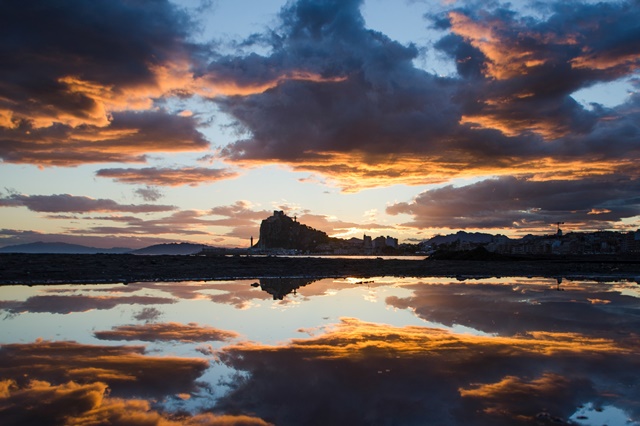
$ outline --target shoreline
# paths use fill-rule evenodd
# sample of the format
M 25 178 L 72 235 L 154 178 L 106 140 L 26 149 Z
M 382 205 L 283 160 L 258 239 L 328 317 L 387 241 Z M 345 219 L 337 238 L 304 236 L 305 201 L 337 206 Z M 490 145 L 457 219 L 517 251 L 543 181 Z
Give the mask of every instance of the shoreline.
M 364 278 L 386 276 L 409 277 L 449 277 L 461 279 L 500 277 L 540 277 L 595 280 L 623 280 L 640 281 L 640 260 L 590 259 L 571 258 L 567 259 L 471 260 L 412 260 L 374 258 L 366 259 L 303 257 L 222 257 L 171 255 L 146 256 L 123 254 L 0 254 L 0 285 L 84 284 L 121 283 L 160 281 L 202 281 L 269 278 L 342 278 L 351 277 Z

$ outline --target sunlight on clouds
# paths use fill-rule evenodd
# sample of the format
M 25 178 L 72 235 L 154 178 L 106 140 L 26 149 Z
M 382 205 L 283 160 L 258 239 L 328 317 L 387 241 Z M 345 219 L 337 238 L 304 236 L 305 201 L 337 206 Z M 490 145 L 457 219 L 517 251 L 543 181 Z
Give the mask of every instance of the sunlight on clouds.
M 241 83 L 236 80 L 219 78 L 214 74 L 203 77 L 201 82 L 201 87 L 196 90 L 197 93 L 205 97 L 228 96 L 247 96 L 262 93 L 279 85 L 287 81 L 306 81 L 320 83 L 337 83 L 347 80 L 347 76 L 329 77 L 324 77 L 316 73 L 302 70 L 293 70 L 295 71 L 286 72 L 270 80 L 261 82 L 251 83 Z
M 352 153 L 327 152 L 318 158 L 288 163 L 293 171 L 319 173 L 327 177 L 329 184 L 341 188 L 343 193 L 355 193 L 365 189 L 384 187 L 400 184 L 411 186 L 441 184 L 457 178 L 478 178 L 493 176 L 526 175 L 531 180 L 546 181 L 556 179 L 578 180 L 585 177 L 610 174 L 620 171 L 622 167 L 630 168 L 629 172 L 633 171 L 633 164 L 628 160 L 600 160 L 587 158 L 570 160 L 558 158 L 512 159 L 501 162 L 491 162 L 470 156 L 466 157 L 462 155 L 455 159 L 442 158 L 434 156 L 416 155 L 386 155 L 374 156 L 356 152 Z M 271 162 L 262 160 L 252 160 L 238 164 L 253 167 Z
M 496 18 L 482 22 L 477 22 L 459 12 L 453 11 L 448 14 L 452 27 L 452 31 L 468 40 L 471 44 L 482 52 L 488 59 L 485 72 L 487 77 L 491 77 L 500 80 L 504 80 L 520 76 L 528 73 L 528 69 L 544 65 L 548 61 L 538 51 L 525 48 L 525 44 L 510 44 L 505 37 L 511 30 L 508 23 Z M 564 38 L 559 38 L 552 34 L 538 34 L 531 32 L 527 32 L 519 36 L 523 38 L 527 37 L 536 40 L 542 44 L 576 44 L 576 36 L 569 35 Z
M 488 110 L 482 114 L 474 115 L 463 115 L 460 120 L 460 125 L 468 125 L 473 129 L 495 129 L 501 131 L 505 136 L 514 137 L 526 132 L 533 132 L 538 134 L 547 140 L 552 140 L 567 135 L 570 131 L 561 125 L 556 125 L 552 122 L 547 120 L 533 120 L 529 117 L 524 117 L 520 118 L 516 117 L 506 117 L 503 111 L 497 110 L 493 115 Z
M 246 415 L 224 415 L 208 413 L 194 414 L 183 413 L 179 414 L 162 413 L 152 408 L 152 404 L 146 400 L 117 398 L 110 396 L 108 385 L 103 382 L 77 383 L 72 381 L 56 385 L 45 381 L 34 380 L 21 387 L 12 380 L 0 381 L 0 414 L 5 415 L 10 424 L 42 424 L 46 418 L 52 424 L 81 425 L 114 424 L 136 426 L 150 425 L 165 426 L 195 425 L 228 426 L 241 424 L 246 425 L 265 426 L 270 424 L 261 419 Z M 189 394 L 178 394 L 177 397 L 184 398 Z
M 328 328 L 326 334 L 310 339 L 294 339 L 286 346 L 268 346 L 251 343 L 241 343 L 235 346 L 226 347 L 221 351 L 262 351 L 301 350 L 322 359 L 347 358 L 357 359 L 377 354 L 393 353 L 404 356 L 431 357 L 449 356 L 463 359 L 467 358 L 466 351 L 472 348 L 476 351 L 489 351 L 512 356 L 530 354 L 549 356 L 561 353 L 589 354 L 604 353 L 629 353 L 630 349 L 623 348 L 615 341 L 602 338 L 594 338 L 576 333 L 559 333 L 536 331 L 513 337 L 491 336 L 481 336 L 468 334 L 454 334 L 447 330 L 415 326 L 397 327 L 381 324 L 364 322 L 355 318 L 341 318 L 341 322 L 332 328 Z
M 0 127 L 4 127 L 9 129 L 13 129 L 17 128 L 18 124 L 17 120 L 14 119 L 14 114 L 12 110 L 0 109 Z

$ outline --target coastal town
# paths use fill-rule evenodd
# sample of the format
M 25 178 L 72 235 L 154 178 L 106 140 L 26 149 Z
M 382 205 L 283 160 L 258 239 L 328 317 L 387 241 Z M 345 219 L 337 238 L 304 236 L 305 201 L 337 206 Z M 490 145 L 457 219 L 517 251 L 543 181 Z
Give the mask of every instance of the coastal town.
M 481 247 L 488 252 L 505 255 L 640 255 L 640 230 L 629 232 L 603 231 L 591 232 L 572 232 L 564 233 L 558 222 L 556 232 L 546 235 L 527 235 L 521 238 L 512 238 L 498 234 L 458 232 L 454 234 L 436 236 L 420 243 L 399 243 L 397 238 L 388 235 L 375 237 L 364 234 L 362 238 L 342 239 L 328 236 L 325 232 L 312 228 L 297 221 L 296 217 L 291 218 L 282 211 L 274 211 L 273 215 L 261 221 L 259 240 L 255 244 L 252 236 L 249 249 L 235 249 L 234 252 L 246 254 L 294 255 L 299 254 L 346 255 L 423 255 L 427 256 L 437 252 L 453 252 L 470 251 Z M 228 254 L 229 249 L 212 248 L 204 248 L 202 254 L 214 255 L 219 254 Z

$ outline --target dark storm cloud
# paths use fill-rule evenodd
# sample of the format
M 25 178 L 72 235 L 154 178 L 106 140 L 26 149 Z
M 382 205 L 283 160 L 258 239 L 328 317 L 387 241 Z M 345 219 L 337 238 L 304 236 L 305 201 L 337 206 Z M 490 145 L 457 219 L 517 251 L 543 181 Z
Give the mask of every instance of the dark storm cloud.
M 640 153 L 640 132 L 637 97 L 613 109 L 597 105 L 587 109 L 570 96 L 575 90 L 634 76 L 640 63 L 637 28 L 640 11 L 632 2 L 600 3 L 559 3 L 543 13 L 525 16 L 498 3 L 474 3 L 474 7 L 453 9 L 429 18 L 439 30 L 449 31 L 434 47 L 458 63 L 458 75 L 442 78 L 413 66 L 420 51 L 413 45 L 403 45 L 365 27 L 360 11 L 361 1 L 302 0 L 289 3 L 280 11 L 281 26 L 260 41 L 270 40 L 271 53 L 263 57 L 256 54 L 219 58 L 208 67 L 209 78 L 229 79 L 245 86 L 263 86 L 282 75 L 278 83 L 251 94 L 216 98 L 218 105 L 237 120 L 238 127 L 247 131 L 248 137 L 223 147 L 222 155 L 234 161 L 261 162 L 283 161 L 298 170 L 309 170 L 333 178 L 347 191 L 396 183 L 420 184 L 442 182 L 455 176 L 537 173 L 559 176 L 580 169 L 585 173 L 613 172 Z M 295 73 L 306 73 L 319 78 L 294 78 Z M 631 175 L 638 175 L 638 167 L 629 167 Z
M 13 108 L 26 108 L 23 114 L 27 117 L 39 114 L 55 118 L 55 114 L 67 114 L 84 121 L 97 106 L 93 98 L 78 93 L 70 93 L 63 79 L 71 76 L 88 82 L 113 87 L 116 91 L 156 83 L 156 77 L 149 67 L 177 59 L 189 51 L 186 42 L 189 19 L 168 1 L 119 1 L 97 0 L 88 4 L 80 0 L 57 2 L 37 0 L 23 4 L 4 2 L 0 13 L 3 31 L 2 56 L 2 97 Z
M 276 159 L 291 161 L 303 158 L 316 158 L 321 152 L 361 150 L 372 153 L 406 152 L 419 150 L 425 140 L 438 138 L 451 132 L 459 117 L 449 101 L 452 91 L 448 82 L 415 68 L 411 63 L 419 54 L 414 46 L 403 46 L 380 33 L 366 29 L 360 12 L 361 0 L 337 1 L 302 0 L 288 4 L 281 12 L 282 26 L 272 40 L 273 53 L 267 57 L 253 55 L 243 58 L 224 58 L 211 65 L 210 71 L 215 74 L 226 72 L 238 79 L 260 81 L 273 78 L 272 73 L 288 74 L 299 72 L 313 73 L 331 81 L 319 81 L 290 79 L 262 93 L 243 97 L 229 97 L 218 101 L 222 109 L 232 115 L 251 131 L 252 137 L 225 147 L 223 154 L 233 159 Z
M 513 338 L 450 333 L 444 330 L 421 327 L 394 327 L 346 318 L 333 329 L 320 336 L 307 339 L 294 339 L 287 344 L 274 346 L 246 343 L 223 348 L 219 354 L 222 362 L 249 375 L 245 380 L 229 383 L 233 390 L 218 401 L 217 408 L 233 412 L 252 413 L 277 424 L 409 424 L 494 425 L 532 424 L 545 416 L 566 421 L 584 401 L 596 401 L 598 405 L 612 403 L 634 416 L 639 413 L 633 398 L 619 398 L 614 394 L 630 395 L 626 385 L 629 369 L 637 366 L 632 347 L 606 339 L 593 338 L 575 333 L 534 332 Z M 638 346 L 631 338 L 627 344 Z
M 633 2 L 604 2 L 595 4 L 573 1 L 553 3 L 548 17 L 544 19 L 521 16 L 501 5 L 497 7 L 455 9 L 436 19 L 441 28 L 452 31 L 435 45 L 456 60 L 459 75 L 472 84 L 462 85 L 466 97 L 463 122 L 499 129 L 507 134 L 515 135 L 525 132 L 536 132 L 549 139 L 570 135 L 584 135 L 590 133 L 599 120 L 609 113 L 599 110 L 587 111 L 570 96 L 573 92 L 600 82 L 608 82 L 634 75 L 640 63 L 640 49 L 635 41 L 640 37 L 640 31 L 636 25 L 640 12 Z M 637 139 L 633 148 L 638 149 Z
M 69 166 L 89 162 L 142 161 L 145 153 L 157 151 L 190 151 L 206 149 L 208 143 L 196 129 L 197 121 L 192 117 L 174 116 L 161 111 L 151 111 L 154 100 L 173 93 L 189 92 L 190 69 L 197 66 L 195 58 L 201 49 L 187 41 L 193 24 L 185 13 L 166 0 L 154 1 L 141 0 L 127 1 L 96 0 L 89 3 L 79 0 L 56 2 L 36 0 L 27 3 L 5 2 L 0 7 L 0 55 L 2 62 L 0 69 L 0 157 L 6 162 Z
M 237 177 L 238 173 L 234 172 L 229 169 L 217 169 L 197 167 L 169 168 L 150 167 L 141 169 L 127 168 L 123 168 L 101 169 L 96 172 L 96 176 L 102 177 L 111 178 L 118 182 L 133 184 L 141 184 L 163 186 L 180 186 L 184 185 L 195 186 L 202 184 L 207 184 L 221 180 Z
M 437 227 L 460 228 L 468 227 L 493 228 L 529 227 L 544 226 L 557 222 L 577 223 L 598 228 L 640 214 L 640 180 L 610 175 L 579 180 L 547 181 L 537 181 L 525 178 L 503 177 L 486 180 L 460 187 L 448 186 L 423 192 L 410 202 L 397 203 L 387 207 L 387 213 L 394 215 L 402 213 L 412 215 L 415 220 L 404 225 L 421 228 Z
M 141 213 L 164 212 L 176 209 L 176 206 L 143 204 L 139 205 L 123 205 L 109 199 L 98 199 L 82 196 L 76 196 L 68 194 L 42 195 L 26 195 L 15 193 L 11 193 L 0 198 L 0 207 L 25 207 L 34 212 L 72 212 L 76 213 L 97 212 L 122 212 Z

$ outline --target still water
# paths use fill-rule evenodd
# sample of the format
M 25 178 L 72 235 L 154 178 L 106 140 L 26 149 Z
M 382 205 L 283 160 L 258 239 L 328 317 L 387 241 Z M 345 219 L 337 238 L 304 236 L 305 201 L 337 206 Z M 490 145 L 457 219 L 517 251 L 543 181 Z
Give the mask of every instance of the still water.
M 273 424 L 280 425 L 509 425 L 525 424 L 640 425 L 640 286 L 635 282 L 572 281 L 541 278 L 497 278 L 459 281 L 452 278 L 406 278 L 382 277 L 362 279 L 275 279 L 111 285 L 0 286 L 0 425 L 56 424 L 91 425 Z

